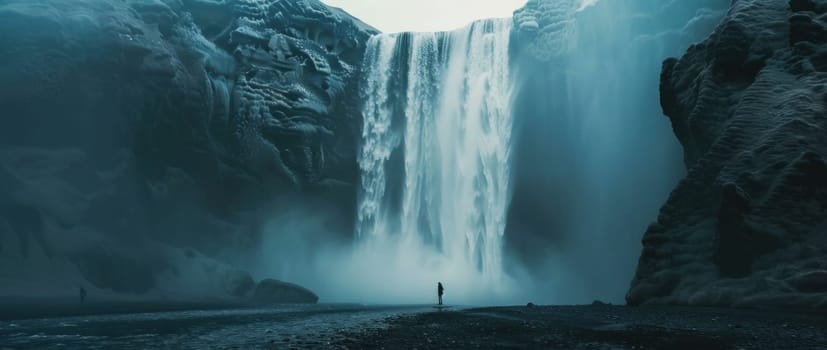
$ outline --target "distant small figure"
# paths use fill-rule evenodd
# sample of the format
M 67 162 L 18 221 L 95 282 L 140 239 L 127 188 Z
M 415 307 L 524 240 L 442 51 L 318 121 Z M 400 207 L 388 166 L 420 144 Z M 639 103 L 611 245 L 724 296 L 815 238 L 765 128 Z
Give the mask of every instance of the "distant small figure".
M 87 293 L 85 289 L 81 286 L 80 287 L 80 292 L 79 290 L 80 298 L 80 302 L 82 303 L 84 302 L 87 295 Z
M 439 305 L 443 305 L 443 301 L 442 297 L 444 293 L 444 288 L 441 282 L 438 282 L 438 286 L 437 289 L 438 293 Z

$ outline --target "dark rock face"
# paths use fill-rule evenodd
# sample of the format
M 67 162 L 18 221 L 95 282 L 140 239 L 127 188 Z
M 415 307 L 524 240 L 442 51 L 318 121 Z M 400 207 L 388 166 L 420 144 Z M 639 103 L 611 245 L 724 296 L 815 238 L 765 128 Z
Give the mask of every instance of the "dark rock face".
M 704 305 L 768 304 L 827 307 L 827 291 L 824 287 L 824 272 L 827 267 L 827 150 L 827 64 L 827 2 L 819 0 L 738 0 L 733 2 L 727 18 L 707 40 L 690 48 L 682 58 L 666 60 L 661 77 L 662 106 L 684 148 L 688 176 L 675 189 L 656 222 L 650 226 L 643 240 L 644 250 L 627 300 L 630 304 L 665 303 Z
M 37 265 L 68 264 L 97 288 L 142 294 L 157 286 L 160 274 L 177 274 L 169 260 L 179 260 L 183 248 L 192 248 L 208 258 L 256 245 L 262 210 L 275 198 L 304 197 L 306 193 L 323 193 L 328 206 L 346 211 L 355 202 L 356 156 L 360 126 L 357 79 L 366 40 L 377 31 L 342 12 L 314 0 L 125 0 L 13 0 L 0 2 L 0 56 L 4 57 L 0 77 L 0 265 L 34 269 L 20 276 L 48 279 Z M 149 258 L 158 260 L 157 266 L 142 264 Z M 244 282 L 234 291 L 242 294 Z
M 297 285 L 272 279 L 265 279 L 258 283 L 253 294 L 253 299 L 256 303 L 267 304 L 283 304 L 316 303 L 318 300 L 318 296 L 310 290 Z
M 256 285 L 256 284 L 252 277 L 248 273 L 241 271 L 230 271 L 225 274 L 226 281 L 224 285 L 228 287 L 226 291 L 228 294 L 234 297 L 245 297 L 249 295 Z

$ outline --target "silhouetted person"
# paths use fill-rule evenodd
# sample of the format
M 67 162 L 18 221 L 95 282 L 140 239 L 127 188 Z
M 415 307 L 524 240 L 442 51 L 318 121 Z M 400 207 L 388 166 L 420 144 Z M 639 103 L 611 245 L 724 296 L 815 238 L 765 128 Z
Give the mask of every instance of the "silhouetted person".
M 79 291 L 80 295 L 80 302 L 82 303 L 84 302 L 87 295 L 87 293 L 85 289 L 81 286 Z
M 441 282 L 438 282 L 438 288 L 437 286 L 439 305 L 442 305 L 443 303 L 442 297 L 444 293 L 444 288 Z

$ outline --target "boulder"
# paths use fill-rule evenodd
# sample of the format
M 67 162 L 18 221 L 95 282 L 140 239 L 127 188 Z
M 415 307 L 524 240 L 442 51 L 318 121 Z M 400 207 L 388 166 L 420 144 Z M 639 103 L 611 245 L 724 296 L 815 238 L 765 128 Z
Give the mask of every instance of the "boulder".
M 298 285 L 273 279 L 265 279 L 258 283 L 253 294 L 253 301 L 260 304 L 314 304 L 318 302 L 318 296 L 313 292 L 305 288 Z
M 250 274 L 244 271 L 236 270 L 225 272 L 225 287 L 228 294 L 234 297 L 245 297 L 249 295 L 256 285 Z
M 817 271 L 810 271 L 799 274 L 787 280 L 791 285 L 801 292 L 810 293 L 822 293 L 827 292 L 827 271 L 821 270 Z

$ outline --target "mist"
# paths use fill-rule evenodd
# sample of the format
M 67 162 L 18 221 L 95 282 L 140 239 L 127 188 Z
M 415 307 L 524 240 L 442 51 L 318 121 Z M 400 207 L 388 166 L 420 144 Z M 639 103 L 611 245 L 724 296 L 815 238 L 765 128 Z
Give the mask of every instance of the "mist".
M 0 0 L 0 285 L 0 348 L 144 349 L 397 348 L 815 349 L 827 344 L 827 245 L 827 117 L 827 0 Z
M 81 1 L 74 5 L 49 0 L 43 3 L 71 14 L 63 18 L 21 0 L 0 7 L 0 30 L 0 51 L 10 62 L 0 68 L 2 113 L 0 123 L 0 274 L 2 295 L 74 295 L 80 285 L 103 297 L 222 300 L 250 294 L 255 281 L 274 278 L 308 287 L 324 302 L 431 303 L 438 280 L 446 284 L 446 298 L 457 304 L 585 303 L 597 299 L 621 303 L 640 254 L 640 238 L 683 173 L 682 152 L 658 103 L 659 64 L 712 32 L 730 1 L 562 1 L 554 3 L 531 1 L 511 18 L 480 20 L 449 32 L 383 34 L 357 19 L 332 29 L 314 22 L 348 17 L 313 0 L 306 6 L 280 1 L 278 10 L 302 15 L 236 22 L 236 16 L 264 16 L 246 7 L 198 0 L 193 6 L 165 2 L 135 10 L 130 2 Z M 75 39 L 55 56 L 56 31 Z
M 507 98 L 514 129 L 503 165 L 507 167 L 505 204 L 509 207 L 501 242 L 488 243 L 504 252 L 500 261 L 483 269 L 479 252 L 469 245 L 453 250 L 441 246 L 447 240 L 468 241 L 468 233 L 484 232 L 484 226 L 453 226 L 441 216 L 457 219 L 451 208 L 474 207 L 463 199 L 481 195 L 485 187 L 475 187 L 472 194 L 464 194 L 455 185 L 440 187 L 448 179 L 435 180 L 454 167 L 439 152 L 463 152 L 446 141 L 468 137 L 441 122 L 457 117 L 445 112 L 447 105 L 465 106 L 467 96 L 450 82 L 451 68 L 473 76 L 489 74 L 473 70 L 479 63 L 458 63 L 468 67 L 451 67 L 450 53 L 469 35 L 463 27 L 452 33 L 394 34 L 380 38 L 374 51 L 368 50 L 362 88 L 366 101 L 364 109 L 363 156 L 379 157 L 362 160 L 362 210 L 373 210 L 379 217 L 357 217 L 354 242 L 307 246 L 304 233 L 275 238 L 267 246 L 289 248 L 271 250 L 282 269 L 277 275 L 312 287 L 335 300 L 386 303 L 427 303 L 437 280 L 446 284 L 450 298 L 468 304 L 511 304 L 529 301 L 564 304 L 587 303 L 597 299 L 622 304 L 640 254 L 640 238 L 684 173 L 682 151 L 658 105 L 659 63 L 709 34 L 724 14 L 725 0 L 691 4 L 605 1 L 560 6 L 567 26 L 552 38 L 559 44 L 545 47 L 555 52 L 538 54 L 519 32 L 510 45 L 510 84 L 513 91 L 502 97 L 490 90 L 486 99 Z M 301 222 L 314 220 L 296 215 L 287 227 L 308 227 Z M 428 127 L 438 126 L 439 133 L 428 134 Z M 483 208 L 476 215 L 495 215 Z M 441 196 L 427 194 L 433 186 Z M 428 79 L 438 80 L 432 91 Z M 381 77 L 372 85 L 372 74 Z M 494 118 L 486 111 L 483 118 Z
M 555 303 L 587 303 L 597 299 L 621 304 L 640 255 L 640 239 L 647 226 L 656 219 L 671 190 L 684 174 L 681 148 L 660 108 L 658 87 L 660 63 L 667 57 L 680 54 L 686 47 L 708 35 L 721 18 L 728 1 L 687 2 L 619 1 L 602 1 L 569 14 L 561 13 L 559 21 L 571 21 L 555 33 L 557 42 L 537 54 L 535 45 L 518 51 L 518 95 L 514 108 L 518 124 L 515 158 L 516 186 L 506 236 L 514 268 L 526 268 L 538 283 L 537 299 Z

